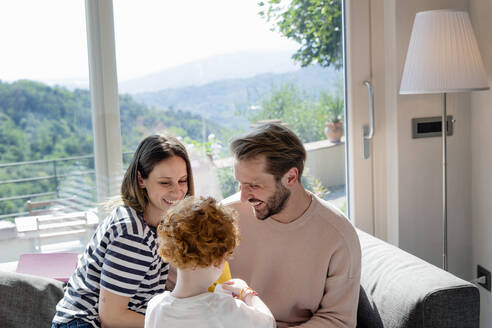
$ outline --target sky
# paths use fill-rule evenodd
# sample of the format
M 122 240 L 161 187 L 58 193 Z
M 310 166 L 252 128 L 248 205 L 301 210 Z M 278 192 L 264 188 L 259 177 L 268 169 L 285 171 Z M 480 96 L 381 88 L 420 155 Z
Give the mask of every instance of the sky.
M 258 52 L 294 51 L 297 47 L 295 43 L 270 30 L 270 25 L 258 16 L 259 7 L 256 0 L 191 0 L 187 1 L 165 0 L 113 0 L 116 50 L 118 79 L 122 81 L 142 76 L 198 59 L 214 55 L 249 51 Z M 0 43 L 2 47 L 0 54 L 0 80 L 11 81 L 24 78 L 42 81 L 88 79 L 88 67 L 84 0 L 8 0 L 0 2 Z

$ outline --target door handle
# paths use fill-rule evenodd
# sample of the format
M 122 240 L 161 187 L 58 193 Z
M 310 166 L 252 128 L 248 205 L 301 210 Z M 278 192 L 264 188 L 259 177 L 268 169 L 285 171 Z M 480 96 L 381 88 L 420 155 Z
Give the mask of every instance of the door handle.
M 374 135 L 374 93 L 373 88 L 370 82 L 366 80 L 362 83 L 368 88 L 369 113 L 369 125 L 363 125 L 363 155 L 364 159 L 369 158 L 370 154 L 370 140 L 372 140 Z

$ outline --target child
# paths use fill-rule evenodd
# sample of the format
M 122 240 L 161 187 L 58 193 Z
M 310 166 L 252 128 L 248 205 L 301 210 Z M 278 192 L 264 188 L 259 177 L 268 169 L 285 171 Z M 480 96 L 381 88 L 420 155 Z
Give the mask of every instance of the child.
M 170 263 L 177 268 L 177 279 L 175 289 L 171 292 L 167 291 L 151 299 L 148 306 L 145 318 L 145 327 L 150 328 L 167 327 L 191 327 L 195 328 L 206 327 L 245 327 L 268 328 L 275 327 L 275 321 L 270 311 L 253 290 L 241 279 L 233 279 L 217 287 L 213 293 L 208 292 L 208 288 L 222 273 L 226 259 L 232 254 L 239 241 L 239 234 L 236 218 L 237 214 L 227 207 L 217 204 L 213 198 L 198 198 L 188 197 L 167 212 L 165 218 L 158 228 L 159 246 L 159 253 L 163 260 Z

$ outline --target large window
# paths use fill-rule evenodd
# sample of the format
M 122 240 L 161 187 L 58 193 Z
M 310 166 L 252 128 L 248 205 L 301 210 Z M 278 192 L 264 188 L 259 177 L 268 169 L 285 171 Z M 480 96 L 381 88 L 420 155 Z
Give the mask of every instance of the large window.
M 231 139 L 266 121 L 275 121 L 287 125 L 299 135 L 309 152 L 303 182 L 307 188 L 346 211 L 345 172 L 345 137 L 335 133 L 344 130 L 344 86 L 342 60 L 340 1 L 332 1 L 323 8 L 312 8 L 299 15 L 300 6 L 295 6 L 283 16 L 274 15 L 288 10 L 290 1 L 283 3 L 280 11 L 268 2 L 261 6 L 255 1 L 213 1 L 185 3 L 173 1 L 114 1 L 114 16 L 122 143 L 124 170 L 138 143 L 150 133 L 167 133 L 181 138 L 191 154 L 198 194 L 211 195 L 221 199 L 237 192 L 228 147 Z M 0 247 L 0 263 L 14 262 L 24 252 L 81 251 L 97 223 L 96 210 L 97 203 L 91 105 L 89 86 L 85 6 L 85 1 L 46 0 L 20 0 L 0 3 L 0 27 L 3 31 L 3 49 L 0 60 Z M 314 39 L 301 27 L 308 24 L 319 30 Z M 319 12 L 330 18 L 327 26 L 317 26 Z

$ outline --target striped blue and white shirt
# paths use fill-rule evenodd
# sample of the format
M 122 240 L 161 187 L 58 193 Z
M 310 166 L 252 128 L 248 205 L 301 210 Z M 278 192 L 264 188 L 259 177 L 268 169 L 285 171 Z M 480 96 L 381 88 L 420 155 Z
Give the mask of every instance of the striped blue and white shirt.
M 119 206 L 100 225 L 92 238 L 79 262 L 76 270 L 68 282 L 64 297 L 57 305 L 56 312 L 53 322 L 60 323 L 66 323 L 75 319 L 82 319 L 90 323 L 95 327 L 101 327 L 98 312 L 99 293 L 101 287 L 115 294 L 130 298 L 128 309 L 145 315 L 148 302 L 153 296 L 164 292 L 169 266 L 160 259 L 158 252 L 156 228 L 147 225 L 143 218 L 142 214 L 129 207 Z

